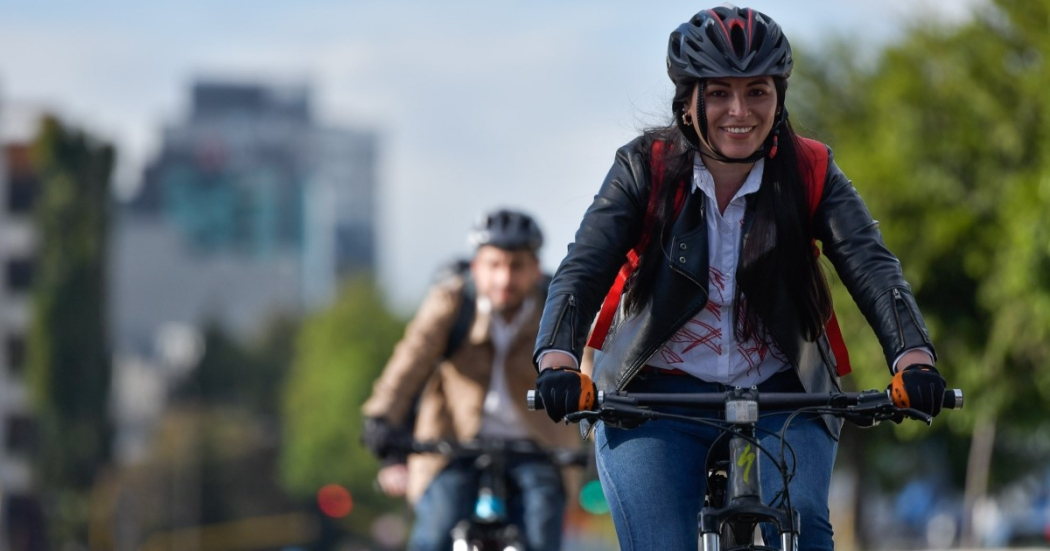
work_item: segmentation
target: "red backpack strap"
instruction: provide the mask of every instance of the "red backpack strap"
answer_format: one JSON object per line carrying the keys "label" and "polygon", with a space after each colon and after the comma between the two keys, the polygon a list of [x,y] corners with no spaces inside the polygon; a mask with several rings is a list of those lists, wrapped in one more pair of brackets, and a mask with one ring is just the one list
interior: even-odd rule
{"label": "red backpack strap", "polygon": [[[797,142],[799,146],[800,168],[804,174],[810,218],[814,216],[823,194],[829,159],[829,155],[826,145],[817,141],[800,137]],[[844,376],[851,371],[849,355],[833,308],[826,326],[826,332],[832,352],[836,359],[838,376]],[[814,243],[813,249],[816,256],[820,256],[820,251]]]}
{"label": "red backpack strap", "polygon": [[[653,141],[650,158],[650,172],[652,183],[647,208],[643,221],[642,232],[637,243],[627,254],[626,259],[604,300],[589,339],[587,345],[596,349],[602,348],[619,304],[626,282],[638,267],[640,258],[651,240],[653,223],[658,209],[664,169],[664,152],[666,144],[660,141]],[[679,213],[684,203],[686,186],[680,185],[676,191],[674,207],[674,217]]]}
{"label": "red backpack strap", "polygon": [[829,159],[829,155],[826,145],[818,141],[800,137],[796,143],[800,146],[798,151],[800,164],[800,168],[803,172],[807,193],[807,201],[810,219],[814,216],[820,202],[823,192]]}

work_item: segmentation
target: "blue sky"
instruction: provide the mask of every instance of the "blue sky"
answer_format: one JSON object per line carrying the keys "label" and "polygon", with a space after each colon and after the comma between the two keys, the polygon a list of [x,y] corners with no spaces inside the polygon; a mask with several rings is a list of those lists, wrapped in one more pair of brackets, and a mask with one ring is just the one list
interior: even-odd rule
{"label": "blue sky", "polygon": [[[672,88],[663,69],[667,33],[708,4],[673,0],[643,2],[623,0],[450,0],[446,2],[403,0],[203,1],[0,1],[0,126],[8,136],[25,132],[27,115],[46,107],[118,145],[121,156],[118,186],[125,192],[133,188],[143,165],[158,145],[160,126],[183,117],[190,83],[197,77],[219,77],[253,81],[307,83],[313,87],[316,117],[324,124],[362,126],[376,130],[381,138],[380,270],[388,295],[400,311],[407,313],[421,296],[433,267],[449,257],[470,253],[463,236],[477,212],[510,204],[534,212],[549,235],[543,265],[553,271],[618,148],[644,127],[664,122]],[[816,45],[834,36],[851,36],[875,46],[891,41],[904,21],[915,21],[916,10],[952,21],[964,20],[981,0],[922,1],[918,0],[807,0],[793,1],[756,0],[748,4],[777,20],[795,45]]]}

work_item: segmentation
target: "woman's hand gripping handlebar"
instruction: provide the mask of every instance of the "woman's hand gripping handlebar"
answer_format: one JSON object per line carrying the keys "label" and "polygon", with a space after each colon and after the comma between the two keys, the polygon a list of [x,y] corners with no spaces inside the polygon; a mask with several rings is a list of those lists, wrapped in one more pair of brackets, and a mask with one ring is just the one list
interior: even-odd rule
{"label": "woman's hand gripping handlebar", "polygon": [[919,363],[911,365],[896,373],[887,389],[891,394],[894,404],[901,408],[918,410],[932,417],[937,415],[940,411],[944,402],[940,397],[946,392],[946,382],[933,365]]}
{"label": "woman's hand gripping handlebar", "polygon": [[542,403],[543,407],[539,408],[544,410],[553,421],[557,422],[562,420],[566,415],[574,412],[591,410],[595,407],[597,391],[595,385],[588,375],[573,367],[553,367],[542,370],[536,381],[537,390],[529,392],[530,396],[536,396],[529,399],[530,404]]}

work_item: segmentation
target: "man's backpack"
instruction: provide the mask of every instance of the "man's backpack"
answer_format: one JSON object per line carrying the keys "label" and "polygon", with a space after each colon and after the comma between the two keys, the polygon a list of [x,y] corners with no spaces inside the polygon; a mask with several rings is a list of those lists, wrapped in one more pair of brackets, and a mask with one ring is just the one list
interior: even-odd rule
{"label": "man's backpack", "polygon": [[[604,300],[587,345],[600,350],[603,346],[620,301],[625,283],[638,267],[640,258],[651,240],[651,227],[658,205],[659,191],[661,187],[666,143],[654,140],[651,151],[650,164],[653,181],[643,225],[643,232],[635,246],[628,252],[626,260]],[[799,165],[807,170],[803,178],[806,188],[810,219],[814,216],[822,197],[829,158],[828,150],[823,143],[800,137],[797,143],[801,146],[798,154],[807,156],[808,161]],[[851,371],[848,353],[833,309],[825,330],[832,350],[836,359],[838,376],[844,376]],[[688,180],[676,183],[673,217],[677,217],[684,203]],[[813,245],[814,254],[820,256],[820,249]]]}
{"label": "man's backpack", "polygon": [[468,334],[476,313],[476,301],[477,295],[476,288],[470,273],[470,260],[457,259],[439,268],[435,277],[435,282],[455,277],[464,278],[464,284],[460,294],[456,318],[449,333],[444,350],[441,356],[442,360],[447,359],[456,351],[463,342]]}

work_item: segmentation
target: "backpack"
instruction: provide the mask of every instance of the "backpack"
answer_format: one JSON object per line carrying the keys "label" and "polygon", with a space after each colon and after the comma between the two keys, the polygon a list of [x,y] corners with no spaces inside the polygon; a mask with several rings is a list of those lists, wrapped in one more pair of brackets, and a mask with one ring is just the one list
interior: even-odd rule
{"label": "backpack", "polygon": [[455,259],[437,270],[434,280],[440,281],[456,277],[462,278],[464,282],[458,301],[457,314],[449,333],[440,360],[446,360],[456,351],[465,339],[473,322],[476,312],[476,299],[477,295],[476,288],[470,273],[470,261],[465,259]]}
{"label": "backpack", "polygon": [[[643,232],[635,246],[628,253],[626,259],[603,302],[587,345],[598,350],[602,348],[619,304],[625,283],[638,267],[640,257],[651,240],[650,228],[658,206],[659,189],[662,185],[663,164],[665,142],[655,141],[652,146],[650,158],[651,172],[653,179],[648,204],[643,223]],[[808,157],[808,171],[802,176],[806,187],[809,215],[812,220],[822,196],[829,157],[826,146],[817,141],[799,137],[798,142],[801,147],[799,153]],[[830,346],[836,359],[838,376],[843,376],[851,371],[849,356],[833,309],[825,328]],[[686,187],[683,181],[677,183],[672,217],[676,218],[684,204]],[[813,244],[814,255],[819,257],[821,251]]]}

